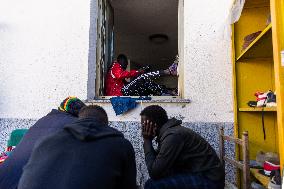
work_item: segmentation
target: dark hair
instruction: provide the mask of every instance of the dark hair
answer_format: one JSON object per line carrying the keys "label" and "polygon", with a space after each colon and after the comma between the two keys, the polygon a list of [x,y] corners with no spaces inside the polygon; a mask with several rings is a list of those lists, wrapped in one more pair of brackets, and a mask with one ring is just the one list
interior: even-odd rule
{"label": "dark hair", "polygon": [[168,120],[167,112],[160,106],[156,105],[152,105],[145,108],[140,114],[141,116],[145,116],[151,121],[155,123],[160,127],[164,125]]}
{"label": "dark hair", "polygon": [[122,54],[119,54],[117,58],[118,63],[122,66],[123,69],[126,69],[128,64],[128,60],[126,55]]}
{"label": "dark hair", "polygon": [[95,118],[104,123],[104,124],[108,124],[108,117],[106,112],[102,107],[95,105],[89,105],[91,106],[86,106],[81,109],[79,113],[79,117],[80,119],[87,118]]}

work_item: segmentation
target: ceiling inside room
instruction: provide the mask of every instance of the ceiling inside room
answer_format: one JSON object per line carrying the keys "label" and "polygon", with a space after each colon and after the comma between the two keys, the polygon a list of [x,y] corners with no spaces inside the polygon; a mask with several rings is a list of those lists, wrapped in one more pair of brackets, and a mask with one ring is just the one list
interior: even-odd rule
{"label": "ceiling inside room", "polygon": [[[178,0],[110,0],[114,10],[115,43],[115,55],[122,53],[126,54],[134,64],[139,65],[151,64],[156,69],[164,68],[171,64],[177,52],[178,42]],[[170,40],[162,44],[157,44],[150,41],[149,36],[153,34],[166,34]]]}

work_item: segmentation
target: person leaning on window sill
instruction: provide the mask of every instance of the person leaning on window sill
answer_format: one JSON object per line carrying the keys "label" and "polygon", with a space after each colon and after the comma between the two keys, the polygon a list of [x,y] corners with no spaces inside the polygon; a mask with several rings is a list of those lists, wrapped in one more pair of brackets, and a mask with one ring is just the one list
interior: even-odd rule
{"label": "person leaning on window sill", "polygon": [[125,84],[125,79],[135,77],[143,73],[143,71],[134,70],[128,71],[126,71],[126,69],[128,65],[128,60],[126,56],[122,54],[121,54],[117,57],[117,61],[114,61],[112,65],[107,74],[106,81],[106,88],[105,95],[108,96],[123,96],[121,90]]}

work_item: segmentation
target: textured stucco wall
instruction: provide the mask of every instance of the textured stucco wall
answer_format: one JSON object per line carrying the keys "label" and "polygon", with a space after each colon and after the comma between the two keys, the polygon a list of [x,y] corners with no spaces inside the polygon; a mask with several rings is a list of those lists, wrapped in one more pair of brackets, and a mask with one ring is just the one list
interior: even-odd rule
{"label": "textured stucco wall", "polygon": [[[63,1],[24,0],[17,2],[0,0],[1,4],[0,11],[0,81],[0,118],[38,118],[46,114],[51,108],[56,107],[63,98],[69,95],[75,95],[83,99],[94,97],[93,90],[87,90],[94,87],[95,69],[96,13],[96,1],[67,0]],[[232,83],[231,78],[231,42],[228,30],[230,26],[226,21],[229,13],[230,1],[224,0],[206,0],[202,1],[186,0],[184,4],[185,11],[184,20],[184,47],[185,97],[190,99],[192,103],[186,106],[174,104],[165,105],[175,115],[179,115],[187,121],[194,122],[233,122]],[[118,118],[114,116],[111,108],[109,105],[105,106],[113,121],[117,120],[136,121],[139,113],[138,109],[127,115]]]}
{"label": "textured stucco wall", "polygon": [[10,1],[0,0],[0,96],[0,118],[38,118],[46,114],[52,107],[56,107],[63,98],[69,95],[76,95],[83,99],[87,98],[88,59],[89,41],[90,11],[90,1],[86,0],[25,0],[14,0]]}

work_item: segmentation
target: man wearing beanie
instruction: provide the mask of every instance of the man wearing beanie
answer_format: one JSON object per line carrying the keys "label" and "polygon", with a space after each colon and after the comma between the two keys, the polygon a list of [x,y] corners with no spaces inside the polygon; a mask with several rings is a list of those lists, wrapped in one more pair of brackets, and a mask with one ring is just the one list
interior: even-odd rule
{"label": "man wearing beanie", "polygon": [[71,124],[67,124],[63,130],[48,137],[36,144],[30,159],[25,167],[17,189],[136,189],[136,167],[134,150],[130,142],[124,138],[123,134],[112,127],[108,126],[108,117],[104,109],[99,106],[89,106],[81,109],[78,120]]}
{"label": "man wearing beanie", "polygon": [[20,178],[22,174],[23,167],[25,166],[29,159],[33,148],[36,142],[51,134],[63,129],[64,125],[71,123],[77,120],[78,114],[81,108],[85,106],[85,105],[82,101],[75,97],[68,97],[61,103],[58,109],[54,109],[48,114],[39,120],[30,128],[21,141],[13,151],[9,157],[0,166],[0,189],[16,189]]}

